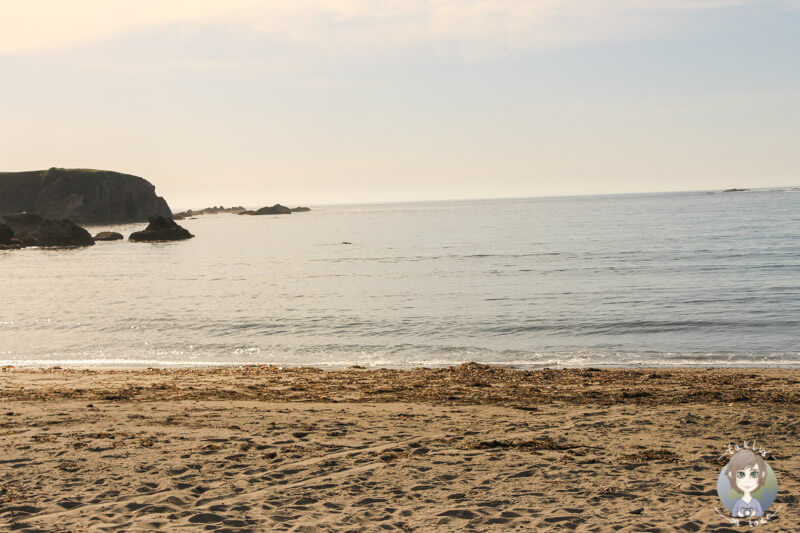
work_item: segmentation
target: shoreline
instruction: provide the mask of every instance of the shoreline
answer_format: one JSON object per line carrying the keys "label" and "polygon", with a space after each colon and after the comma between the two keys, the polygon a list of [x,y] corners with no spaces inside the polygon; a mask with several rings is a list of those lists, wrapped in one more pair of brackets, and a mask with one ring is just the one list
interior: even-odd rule
{"label": "shoreline", "polygon": [[709,363],[603,363],[579,364],[522,364],[515,362],[472,361],[417,365],[394,365],[361,363],[301,364],[239,361],[225,362],[213,361],[185,362],[148,361],[114,362],[88,362],[77,360],[34,360],[30,362],[21,361],[0,360],[0,370],[5,368],[30,371],[56,369],[89,370],[140,371],[151,369],[168,370],[172,369],[185,370],[210,370],[253,367],[272,367],[280,370],[289,369],[314,369],[324,371],[343,371],[352,369],[405,371],[420,370],[438,370],[465,365],[475,365],[500,368],[517,371],[564,370],[591,370],[595,369],[616,371],[621,370],[726,370],[769,369],[800,370],[800,362],[794,363],[755,362]]}
{"label": "shoreline", "polygon": [[[257,365],[205,368],[177,368],[115,369],[0,367],[0,400],[84,399],[151,400],[212,400],[217,399],[275,401],[393,402],[453,402],[464,405],[534,405],[556,401],[572,404],[597,403],[622,403],[754,402],[800,403],[800,369],[760,368],[594,368],[521,370],[473,363],[441,368],[396,369],[379,368],[321,369],[314,367],[281,367]],[[88,389],[87,380],[95,386]]]}
{"label": "shoreline", "polygon": [[740,531],[717,513],[716,483],[729,444],[758,441],[779,479],[777,515],[758,531],[781,531],[797,529],[796,507],[800,498],[800,424],[795,413],[800,399],[800,370],[756,369],[578,369],[523,371],[473,364],[441,369],[394,370],[251,367],[200,369],[103,370],[2,368],[0,377],[0,529],[27,531],[367,531],[599,531]]}

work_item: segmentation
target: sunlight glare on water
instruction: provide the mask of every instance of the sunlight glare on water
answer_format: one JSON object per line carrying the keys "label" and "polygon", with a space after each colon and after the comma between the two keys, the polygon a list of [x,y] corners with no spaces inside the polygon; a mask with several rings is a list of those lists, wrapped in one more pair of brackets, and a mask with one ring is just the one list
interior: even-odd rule
{"label": "sunlight glare on water", "polygon": [[[193,240],[171,243],[100,242],[91,248],[68,250],[27,249],[0,253],[0,275],[4,281],[0,304],[0,364],[148,365],[152,366],[268,363],[282,365],[345,366],[355,364],[394,367],[446,365],[467,361],[508,364],[525,367],[624,365],[796,365],[800,363],[800,193],[784,191],[740,193],[691,193],[318,207],[307,213],[279,216],[209,215],[179,222],[197,236]],[[127,235],[142,224],[88,229],[113,229]]]}

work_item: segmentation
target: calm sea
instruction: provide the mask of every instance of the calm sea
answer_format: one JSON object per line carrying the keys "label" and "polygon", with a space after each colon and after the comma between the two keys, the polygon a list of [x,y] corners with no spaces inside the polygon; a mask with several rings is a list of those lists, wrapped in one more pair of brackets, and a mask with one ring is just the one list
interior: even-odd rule
{"label": "calm sea", "polygon": [[[310,212],[279,216],[212,215],[180,222],[197,236],[190,241],[164,244],[102,242],[87,249],[0,251],[0,365],[206,365],[267,363],[281,365],[417,367],[474,361],[523,367],[631,365],[800,365],[800,191],[773,190],[732,193],[687,193],[319,207]],[[144,225],[88,229],[114,229],[126,235]]]}

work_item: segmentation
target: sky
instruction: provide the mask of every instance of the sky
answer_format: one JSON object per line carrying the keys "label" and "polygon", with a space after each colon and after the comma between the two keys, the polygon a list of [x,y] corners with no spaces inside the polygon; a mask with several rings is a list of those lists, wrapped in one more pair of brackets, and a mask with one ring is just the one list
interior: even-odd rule
{"label": "sky", "polygon": [[177,209],[222,205],[294,205],[647,192],[800,185],[800,0],[224,0],[0,0],[0,170],[29,170],[53,167],[109,169],[143,176]]}

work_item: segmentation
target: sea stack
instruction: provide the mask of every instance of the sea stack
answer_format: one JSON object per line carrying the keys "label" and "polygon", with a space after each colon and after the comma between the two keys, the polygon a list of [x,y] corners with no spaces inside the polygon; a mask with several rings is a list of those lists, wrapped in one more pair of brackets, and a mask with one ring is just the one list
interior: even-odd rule
{"label": "sea stack", "polygon": [[139,242],[170,241],[183,240],[195,237],[189,231],[179,225],[170,218],[161,216],[150,217],[150,222],[147,228],[141,231],[132,233],[129,238],[130,241]]}

